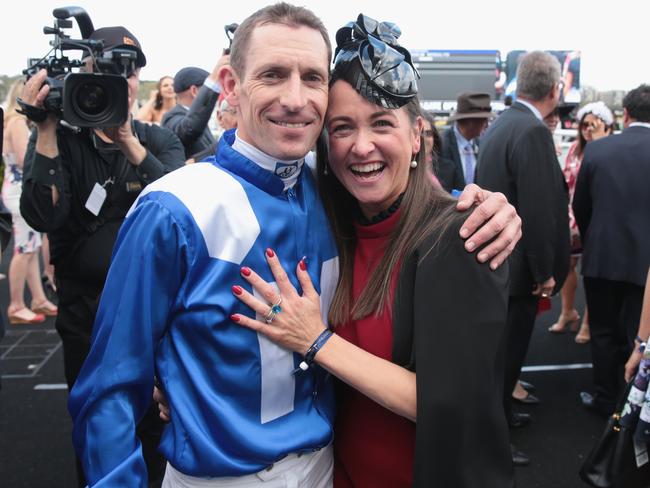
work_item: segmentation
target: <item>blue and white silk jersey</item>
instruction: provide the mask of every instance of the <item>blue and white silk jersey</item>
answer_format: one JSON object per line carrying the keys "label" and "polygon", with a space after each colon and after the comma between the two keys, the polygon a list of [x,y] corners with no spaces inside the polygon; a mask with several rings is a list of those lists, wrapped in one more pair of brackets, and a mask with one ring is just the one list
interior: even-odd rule
{"label": "blue and white silk jersey", "polygon": [[256,270],[266,281],[274,281],[264,257],[266,248],[274,248],[294,285],[300,287],[293,271],[304,255],[325,317],[338,279],[338,255],[311,171],[302,171],[296,185],[285,192],[283,180],[231,149],[235,131],[224,134],[212,161],[186,166],[159,179],[144,190],[120,230],[93,331],[92,348],[70,396],[69,409],[74,421],[73,440],[91,486],[146,486],[146,469],[134,427],[151,402],[154,375],[160,380],[170,404],[171,420],[163,435],[160,450],[177,470],[196,477],[238,476],[259,471],[288,454],[314,450],[331,443],[334,404],[331,378],[320,367],[292,375],[302,358],[229,319],[234,312],[251,316],[255,313],[235,299],[231,290],[233,284],[252,290],[239,274],[242,265]]}

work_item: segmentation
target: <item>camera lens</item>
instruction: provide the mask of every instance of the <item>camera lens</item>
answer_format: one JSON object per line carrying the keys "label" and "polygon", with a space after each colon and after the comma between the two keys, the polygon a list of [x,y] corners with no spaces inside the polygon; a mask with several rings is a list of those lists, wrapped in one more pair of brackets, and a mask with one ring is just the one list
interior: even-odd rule
{"label": "camera lens", "polygon": [[93,82],[88,82],[90,83],[81,84],[76,91],[74,99],[76,105],[80,111],[90,117],[96,116],[104,112],[107,108],[109,98],[104,87],[97,83]]}
{"label": "camera lens", "polygon": [[79,127],[114,127],[122,124],[128,119],[128,82],[123,76],[98,73],[71,73],[66,76],[63,88],[63,117],[69,124]]}

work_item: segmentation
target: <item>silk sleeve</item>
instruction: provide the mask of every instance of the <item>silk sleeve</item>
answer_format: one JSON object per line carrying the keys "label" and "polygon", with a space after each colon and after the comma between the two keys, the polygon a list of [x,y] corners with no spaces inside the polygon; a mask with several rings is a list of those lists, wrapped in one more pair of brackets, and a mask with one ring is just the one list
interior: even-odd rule
{"label": "silk sleeve", "polygon": [[157,345],[164,334],[186,270],[188,245],[181,228],[167,209],[155,200],[143,200],[134,210],[121,227],[113,253],[112,261],[94,325],[91,349],[70,395],[69,410],[74,422],[73,443],[82,463],[89,486],[122,487],[147,487],[147,474],[140,443],[135,434],[136,425],[151,403],[155,371],[154,358]]}

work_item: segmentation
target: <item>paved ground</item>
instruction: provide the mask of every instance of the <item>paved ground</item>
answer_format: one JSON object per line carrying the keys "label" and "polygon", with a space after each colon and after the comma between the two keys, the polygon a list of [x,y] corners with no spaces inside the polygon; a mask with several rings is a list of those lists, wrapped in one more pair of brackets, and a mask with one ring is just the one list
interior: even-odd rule
{"label": "paved ground", "polygon": [[[2,376],[2,388],[0,392],[0,486],[6,488],[54,488],[75,486],[74,461],[70,444],[71,425],[66,410],[66,392],[63,388],[62,352],[52,319],[42,326],[8,326],[5,337],[0,343],[0,372]],[[554,298],[554,308],[539,317],[526,364],[529,370],[523,377],[536,385],[543,404],[523,409],[534,415],[533,425],[513,433],[513,441],[533,458],[532,466],[516,470],[518,488],[578,488],[586,486],[577,478],[578,469],[604,424],[602,420],[582,410],[578,402],[578,391],[589,387],[591,376],[589,347],[574,344],[573,334],[554,335],[545,331],[557,314],[558,301]],[[5,313],[7,301],[7,283],[4,279],[0,284],[0,310]],[[6,271],[6,262],[0,270]]]}

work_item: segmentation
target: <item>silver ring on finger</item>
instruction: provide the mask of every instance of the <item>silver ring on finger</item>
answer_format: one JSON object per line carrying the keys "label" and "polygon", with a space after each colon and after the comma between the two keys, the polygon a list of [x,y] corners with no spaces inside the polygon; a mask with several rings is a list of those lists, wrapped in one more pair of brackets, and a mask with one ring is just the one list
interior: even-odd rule
{"label": "silver ring on finger", "polygon": [[273,305],[271,307],[269,311],[266,315],[265,318],[265,322],[270,325],[273,321],[282,310],[281,306],[280,306],[282,302],[282,298],[280,294],[278,301]]}

